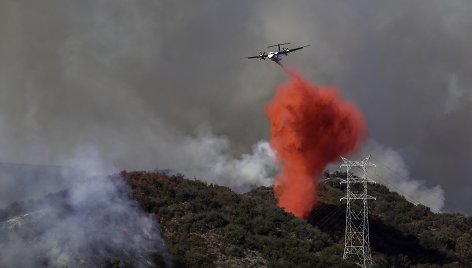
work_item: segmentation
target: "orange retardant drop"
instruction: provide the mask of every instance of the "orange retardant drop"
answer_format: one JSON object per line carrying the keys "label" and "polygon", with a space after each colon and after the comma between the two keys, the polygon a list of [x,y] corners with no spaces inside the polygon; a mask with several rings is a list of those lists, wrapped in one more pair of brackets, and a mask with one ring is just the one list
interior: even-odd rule
{"label": "orange retardant drop", "polygon": [[279,206],[298,217],[306,219],[309,215],[317,202],[316,191],[317,184],[322,172],[329,163],[339,160],[340,156],[353,152],[366,135],[366,125],[362,115],[354,105],[342,100],[335,89],[327,88],[321,88],[311,84],[296,73],[285,69],[287,73],[291,76],[291,80],[278,87],[276,94],[266,107],[266,112],[269,118],[271,126],[270,146],[275,150],[281,169],[274,182],[274,190]]}

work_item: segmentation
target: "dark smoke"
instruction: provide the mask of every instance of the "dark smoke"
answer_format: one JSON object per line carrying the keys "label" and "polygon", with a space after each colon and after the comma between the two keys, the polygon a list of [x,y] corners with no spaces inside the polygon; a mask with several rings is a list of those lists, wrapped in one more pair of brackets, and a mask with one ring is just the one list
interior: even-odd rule
{"label": "dark smoke", "polygon": [[[471,52],[472,4],[469,0],[446,1],[440,0],[396,1],[374,0],[346,1],[342,0],[250,1],[129,1],[121,0],[45,1],[0,0],[0,138],[0,162],[56,164],[78,146],[90,144],[102,152],[107,165],[123,169],[185,168],[193,154],[175,154],[173,148],[205,139],[199,137],[196,130],[203,126],[211,130],[209,137],[222,138],[228,145],[224,155],[231,157],[251,152],[251,146],[269,135],[269,126],[264,116],[263,106],[270,98],[276,85],[284,79],[277,66],[263,61],[240,60],[276,42],[291,42],[295,45],[312,44],[307,48],[292,54],[284,60],[309,75],[308,80],[335,86],[343,91],[343,95],[358,105],[369,123],[369,136],[382,146],[396,151],[407,164],[410,178],[424,181],[424,186],[430,188],[439,185],[444,189],[446,210],[471,212],[471,185],[463,168],[472,160],[472,121],[467,119],[472,112],[470,88],[472,84],[470,56]],[[190,152],[191,146],[180,151]]]}

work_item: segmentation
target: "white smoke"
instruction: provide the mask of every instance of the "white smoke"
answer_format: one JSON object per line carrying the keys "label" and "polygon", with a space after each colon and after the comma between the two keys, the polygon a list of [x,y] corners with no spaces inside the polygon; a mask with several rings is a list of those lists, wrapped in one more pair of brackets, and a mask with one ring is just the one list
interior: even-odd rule
{"label": "white smoke", "polygon": [[439,212],[443,209],[445,200],[444,191],[440,185],[437,185],[433,187],[428,187],[423,180],[417,180],[411,177],[407,165],[401,155],[393,149],[386,147],[372,140],[367,143],[363,150],[365,155],[370,154],[372,156],[371,160],[376,166],[374,173],[371,175],[374,180],[386,186],[392,191],[397,192],[405,197],[409,201],[415,204],[422,204],[431,208],[432,212]]}
{"label": "white smoke", "polygon": [[[0,197],[0,203],[29,200],[31,196],[41,200],[40,196],[62,189],[68,189],[62,198],[49,197],[40,202],[25,202],[26,206],[15,214],[6,216],[0,212],[0,234],[7,239],[0,240],[0,267],[35,267],[40,261],[50,266],[74,266],[81,262],[93,266],[100,262],[90,256],[121,256],[125,259],[132,259],[138,267],[150,261],[148,254],[156,251],[166,255],[163,241],[159,233],[158,224],[140,210],[137,204],[126,196],[128,189],[122,180],[111,180],[104,176],[117,171],[111,163],[103,161],[104,157],[98,147],[91,144],[79,146],[71,156],[64,158],[57,164],[74,168],[60,168],[55,174],[54,178],[27,176],[21,180],[10,179],[4,186],[17,192],[15,197],[7,195]],[[165,169],[170,168],[189,177],[194,177],[207,182],[226,186],[238,192],[244,192],[260,186],[270,186],[277,169],[275,155],[267,141],[262,140],[253,145],[252,152],[236,157],[230,154],[231,144],[226,137],[213,135],[210,131],[198,133],[195,137],[179,135],[159,135],[157,146],[168,153],[166,158],[158,157],[155,167]],[[61,188],[50,186],[58,181]]]}
{"label": "white smoke", "polygon": [[446,115],[456,110],[461,107],[465,103],[472,100],[472,96],[469,94],[467,90],[460,86],[457,75],[452,75],[450,76],[447,89],[447,98],[445,102],[444,111],[443,109],[443,114]]}
{"label": "white smoke", "polygon": [[[91,147],[78,148],[77,154],[64,161],[73,166],[83,168],[84,172],[75,173],[74,181],[69,181],[69,189],[60,193],[52,194],[32,202],[26,202],[19,208],[10,208],[0,212],[0,267],[97,267],[107,261],[119,259],[121,267],[125,260],[130,262],[137,267],[155,267],[159,265],[170,265],[165,260],[166,255],[164,242],[160,235],[159,227],[156,221],[141,210],[136,202],[128,197],[130,193],[124,181],[117,176],[114,178],[101,176],[89,177],[90,174],[102,174],[106,168],[100,165],[101,161],[98,153]],[[51,180],[32,180],[27,183],[41,187],[46,184]],[[163,254],[158,264],[150,255],[156,253]],[[25,182],[21,181],[10,189],[21,189]],[[66,173],[67,177],[73,173]]]}
{"label": "white smoke", "polygon": [[234,190],[240,192],[244,192],[256,187],[263,186],[270,186],[273,180],[273,176],[277,170],[275,155],[267,141],[262,140],[252,146],[252,153],[248,154],[244,154],[237,158],[230,155],[230,143],[226,137],[217,137],[209,134],[199,136],[195,138],[189,138],[179,146],[177,148],[181,162],[179,171],[190,177],[195,176],[205,181],[229,187]]}

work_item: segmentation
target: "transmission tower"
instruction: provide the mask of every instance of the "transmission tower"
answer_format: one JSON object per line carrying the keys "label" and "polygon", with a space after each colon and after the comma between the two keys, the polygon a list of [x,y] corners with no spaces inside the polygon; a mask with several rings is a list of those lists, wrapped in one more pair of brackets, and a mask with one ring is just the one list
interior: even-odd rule
{"label": "transmission tower", "polygon": [[[346,184],[346,196],[339,200],[346,200],[346,216],[345,239],[345,246],[343,256],[344,260],[349,255],[356,255],[362,267],[367,267],[372,265],[372,260],[370,247],[369,234],[368,209],[368,200],[371,199],[375,200],[375,198],[367,194],[367,183],[376,183],[368,178],[366,176],[367,167],[375,167],[375,164],[369,162],[370,155],[362,161],[352,161],[342,157],[343,163],[340,168],[346,168],[346,180],[342,179],[340,182]],[[356,168],[360,170],[357,176],[351,171]]]}

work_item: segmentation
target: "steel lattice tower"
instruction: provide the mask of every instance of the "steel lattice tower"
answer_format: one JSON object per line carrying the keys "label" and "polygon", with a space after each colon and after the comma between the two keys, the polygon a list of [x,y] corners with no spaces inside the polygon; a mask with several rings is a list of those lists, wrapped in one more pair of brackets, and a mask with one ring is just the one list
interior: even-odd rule
{"label": "steel lattice tower", "polygon": [[[342,157],[343,163],[339,168],[346,168],[346,180],[342,179],[341,182],[346,184],[346,196],[340,199],[341,200],[346,199],[346,216],[345,239],[345,245],[343,257],[344,259],[349,255],[357,255],[360,265],[363,267],[372,266],[372,261],[369,237],[368,204],[369,199],[375,199],[375,198],[367,194],[367,183],[376,183],[368,178],[366,176],[367,167],[375,167],[375,164],[368,162],[370,157],[370,156],[361,161],[352,161]],[[359,176],[355,176],[351,170],[354,168],[359,168],[361,172]]]}

